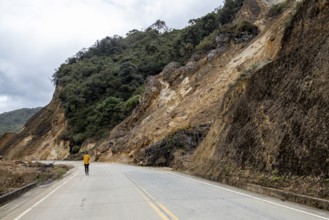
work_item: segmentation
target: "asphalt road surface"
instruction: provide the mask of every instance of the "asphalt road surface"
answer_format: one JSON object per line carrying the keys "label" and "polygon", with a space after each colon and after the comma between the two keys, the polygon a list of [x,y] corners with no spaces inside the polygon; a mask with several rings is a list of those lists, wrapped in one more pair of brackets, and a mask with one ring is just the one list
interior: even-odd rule
{"label": "asphalt road surface", "polygon": [[329,219],[329,212],[308,207],[288,202],[217,183],[162,169],[137,167],[117,164],[91,163],[90,168],[90,175],[85,175],[83,165],[75,162],[76,167],[63,179],[49,185],[35,188],[16,200],[11,202],[0,208],[0,218],[14,220],[72,220],[76,219],[83,220],[113,219],[124,220],[189,219],[204,219],[208,220],[215,219],[243,219],[254,220],[270,219],[282,220],[287,219],[310,220]]}

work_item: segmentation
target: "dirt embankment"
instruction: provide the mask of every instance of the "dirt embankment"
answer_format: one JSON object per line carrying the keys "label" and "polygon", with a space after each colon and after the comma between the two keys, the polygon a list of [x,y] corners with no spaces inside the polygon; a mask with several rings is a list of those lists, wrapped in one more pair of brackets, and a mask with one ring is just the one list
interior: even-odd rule
{"label": "dirt embankment", "polygon": [[226,95],[221,109],[213,126],[194,156],[194,167],[189,171],[198,175],[217,180],[224,181],[234,180],[253,183],[285,189],[296,192],[328,199],[329,175],[329,138],[328,134],[329,122],[329,74],[328,70],[329,62],[329,1],[304,1],[297,4],[296,10],[291,12],[285,24],[285,31],[282,41],[282,49],[278,58],[256,71],[239,79]]}
{"label": "dirt embankment", "polygon": [[13,191],[17,189],[25,186],[31,183],[37,182],[37,184],[43,184],[51,182],[62,177],[69,169],[71,168],[65,165],[61,165],[45,164],[36,162],[32,163],[33,162],[13,161],[0,161],[0,195]]}

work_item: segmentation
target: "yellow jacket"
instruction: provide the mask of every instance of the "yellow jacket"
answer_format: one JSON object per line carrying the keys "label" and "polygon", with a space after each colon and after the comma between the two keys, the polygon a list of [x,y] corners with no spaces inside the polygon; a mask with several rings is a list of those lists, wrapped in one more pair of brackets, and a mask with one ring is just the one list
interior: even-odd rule
{"label": "yellow jacket", "polygon": [[85,154],[83,157],[84,164],[89,164],[90,160],[90,155],[89,154]]}

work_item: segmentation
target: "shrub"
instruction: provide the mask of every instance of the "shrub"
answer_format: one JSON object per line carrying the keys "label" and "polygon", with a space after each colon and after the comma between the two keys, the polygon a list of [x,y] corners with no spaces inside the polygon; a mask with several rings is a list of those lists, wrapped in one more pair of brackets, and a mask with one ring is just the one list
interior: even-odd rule
{"label": "shrub", "polygon": [[221,24],[225,24],[230,23],[234,19],[237,12],[239,11],[243,4],[243,0],[225,0],[225,2],[223,8],[220,10],[219,15],[219,19],[221,23]]}
{"label": "shrub", "polygon": [[54,168],[54,170],[56,174],[59,178],[62,178],[67,171],[68,170],[63,167],[58,167],[58,166]]}
{"label": "shrub", "polygon": [[73,155],[74,154],[75,154],[79,152],[80,151],[80,147],[76,145],[74,146],[73,146],[71,151]]}
{"label": "shrub", "polygon": [[212,49],[216,48],[216,46],[215,39],[218,34],[217,30],[216,32],[215,30],[213,33],[206,37],[196,46],[196,50],[198,51],[202,51],[203,52],[208,51]]}
{"label": "shrub", "polygon": [[133,110],[139,103],[140,95],[136,95],[132,97],[125,102],[121,104],[121,110],[123,113],[127,113],[127,114]]}
{"label": "shrub", "polygon": [[287,1],[283,1],[285,2],[281,2],[277,4],[272,5],[269,10],[267,15],[270,17],[274,17],[279,15],[282,14],[282,13],[287,6]]}
{"label": "shrub", "polygon": [[251,23],[246,21],[242,21],[238,23],[235,27],[235,31],[238,32],[245,32],[255,35],[259,34],[258,33],[258,27]]}

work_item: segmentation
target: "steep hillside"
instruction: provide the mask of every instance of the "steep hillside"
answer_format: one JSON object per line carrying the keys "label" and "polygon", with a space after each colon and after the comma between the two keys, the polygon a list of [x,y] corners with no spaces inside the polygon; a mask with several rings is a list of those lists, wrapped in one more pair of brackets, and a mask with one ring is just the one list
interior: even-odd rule
{"label": "steep hillside", "polygon": [[224,7],[199,19],[191,20],[187,29],[167,31],[160,20],[145,31],[131,31],[126,38],[116,37],[103,39],[87,50],[79,52],[61,65],[54,75],[54,81],[57,89],[51,103],[31,119],[18,135],[5,135],[0,141],[0,153],[10,158],[38,159],[63,158],[80,156],[76,152],[90,150],[95,160],[104,161],[116,161],[151,166],[167,166],[215,180],[226,182],[249,182],[288,190],[329,199],[329,172],[328,122],[329,42],[328,34],[329,4],[327,0],[310,1],[244,0],[241,6],[241,1],[227,0]]}
{"label": "steep hillside", "polygon": [[[282,37],[284,18],[268,21],[263,20],[268,6],[262,1],[245,1],[242,9],[239,13],[239,20],[235,21],[234,29],[230,28],[222,29],[216,37],[216,49],[211,51],[207,56],[199,57],[192,57],[184,67],[174,63],[169,63],[159,75],[149,78],[145,87],[145,92],[140,104],[126,120],[112,130],[108,139],[102,143],[98,149],[102,153],[100,160],[110,160],[119,159],[144,164],[143,158],[139,154],[140,150],[144,151],[148,147],[181,130],[192,130],[213,124],[221,107],[224,95],[242,73],[251,68],[260,68],[276,56],[280,48],[280,41]],[[259,29],[249,24],[247,31],[236,27],[244,26],[246,20],[258,23]],[[187,153],[181,151],[182,155]]]}
{"label": "steep hillside", "polygon": [[38,108],[25,108],[7,112],[0,114],[0,136],[7,132],[17,132],[23,129],[24,125],[27,121],[32,116],[42,109],[40,107]]}
{"label": "steep hillside", "polygon": [[[166,64],[174,60],[182,65],[192,56],[198,58],[207,51],[216,48],[215,38],[217,32],[221,29],[226,29],[231,34],[241,39],[238,35],[247,24],[237,27],[230,24],[241,7],[243,0],[226,0],[224,6],[217,9],[200,18],[190,20],[189,25],[181,30],[169,29],[163,21],[159,20],[143,31],[131,30],[126,37],[115,36],[97,40],[95,44],[87,49],[83,49],[60,65],[53,75],[53,81],[56,87],[56,93],[51,103],[44,110],[55,110],[49,117],[45,117],[46,111],[29,122],[31,126],[18,135],[8,135],[1,140],[0,151],[8,155],[23,157],[25,153],[29,158],[43,158],[47,155],[52,158],[52,154],[35,153],[28,150],[32,144],[35,148],[49,144],[49,134],[45,132],[33,138],[29,135],[36,130],[44,130],[45,125],[50,130],[61,131],[51,138],[50,145],[57,146],[54,140],[65,142],[65,151],[69,154],[75,154],[93,146],[103,138],[108,136],[108,133],[128,116],[140,101],[140,96],[144,89],[144,83],[147,78],[158,74]],[[53,125],[53,118],[58,118],[66,123],[58,123],[64,127],[51,128],[47,125]],[[71,159],[79,155],[71,155]],[[27,131],[32,128],[32,132]],[[188,67],[185,72],[189,71]]]}
{"label": "steep hillside", "polygon": [[195,56],[215,47],[215,35],[220,26],[230,23],[241,7],[243,0],[227,0],[224,7],[215,10],[200,18],[190,20],[190,25],[180,30],[169,29],[164,21],[158,20],[143,31],[133,30],[127,33],[126,37],[115,36],[102,39],[87,49],[83,49],[60,66],[53,76],[55,85],[61,88],[58,97],[63,106],[68,125],[65,135],[71,144],[72,152],[78,151],[81,144],[88,140],[97,141],[107,135],[111,129],[121,122],[129,115],[139,102],[139,98],[144,88],[144,83],[147,77],[157,75],[169,62],[174,61],[183,64],[194,54]]}
{"label": "steep hillside", "polygon": [[[262,1],[245,1],[236,21],[247,20],[257,25],[261,32],[256,36],[249,37],[224,31],[218,33],[216,50],[199,59],[192,58],[184,67],[174,63],[168,64],[160,74],[149,79],[140,104],[126,120],[112,130],[108,139],[101,143],[95,152],[101,161],[117,161],[133,162],[142,165],[167,165],[204,177],[226,182],[239,181],[260,184],[329,199],[328,182],[329,149],[328,144],[328,75],[328,14],[328,1],[315,2],[311,1],[300,2],[290,1],[273,8]],[[188,148],[181,143],[189,143],[194,147]],[[210,130],[201,128],[211,126]]]}
{"label": "steep hillside", "polygon": [[66,158],[69,154],[69,142],[61,137],[62,134],[66,127],[66,120],[61,106],[56,99],[57,92],[56,91],[53,100],[45,107],[31,118],[25,125],[24,129],[17,134],[5,134],[0,139],[0,155],[4,156],[8,159],[21,159],[25,160],[40,159],[61,159]]}
{"label": "steep hillside", "polygon": [[[296,13],[292,13],[285,24],[285,30],[282,42],[282,49],[277,59],[257,71],[239,79],[234,86],[226,94],[215,121],[208,134],[195,153],[190,171],[198,175],[223,181],[236,180],[262,183],[266,185],[277,182],[282,187],[289,186],[292,191],[329,198],[327,177],[329,177],[329,154],[328,137],[329,117],[328,113],[329,103],[328,99],[329,95],[329,74],[328,70],[329,62],[329,27],[327,22],[329,18],[329,1],[306,1],[297,5]],[[259,173],[265,173],[269,174],[268,182],[264,182],[264,175]],[[289,185],[292,176],[296,176],[294,186]],[[299,181],[297,176],[309,177]],[[261,178],[257,178],[250,173],[257,173]]]}

